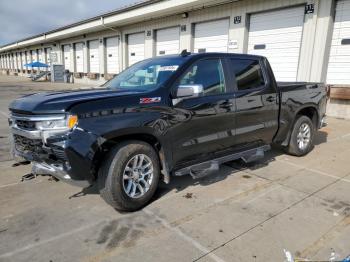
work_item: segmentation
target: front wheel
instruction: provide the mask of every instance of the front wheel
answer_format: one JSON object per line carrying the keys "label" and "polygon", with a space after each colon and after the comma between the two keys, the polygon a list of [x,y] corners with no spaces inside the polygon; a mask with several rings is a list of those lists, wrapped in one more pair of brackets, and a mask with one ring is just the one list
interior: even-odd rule
{"label": "front wheel", "polygon": [[292,155],[298,156],[302,156],[305,155],[311,151],[313,147],[313,142],[315,130],[313,123],[309,117],[305,116],[300,116],[296,121],[293,128],[288,148],[287,147],[287,152]]}
{"label": "front wheel", "polygon": [[159,159],[153,147],[146,143],[141,141],[127,141],[121,143],[111,151],[108,157],[99,170],[99,175],[98,180],[100,195],[105,201],[116,209],[122,211],[134,211],[140,209],[150,201],[156,190],[158,185],[160,172]]}

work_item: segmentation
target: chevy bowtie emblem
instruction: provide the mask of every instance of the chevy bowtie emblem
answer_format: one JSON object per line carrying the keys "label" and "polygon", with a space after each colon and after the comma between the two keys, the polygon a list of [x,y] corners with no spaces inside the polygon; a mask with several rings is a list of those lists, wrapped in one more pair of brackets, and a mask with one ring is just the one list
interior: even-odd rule
{"label": "chevy bowtie emblem", "polygon": [[153,103],[157,103],[161,102],[161,97],[154,97],[150,98],[140,98],[140,104],[146,104]]}

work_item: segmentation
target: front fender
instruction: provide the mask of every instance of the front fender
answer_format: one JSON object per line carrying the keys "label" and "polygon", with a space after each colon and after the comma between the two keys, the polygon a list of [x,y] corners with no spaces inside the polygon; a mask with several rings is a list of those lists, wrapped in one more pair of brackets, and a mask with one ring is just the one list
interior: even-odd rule
{"label": "front fender", "polygon": [[172,164],[172,153],[170,140],[167,139],[168,125],[165,117],[161,117],[160,113],[154,112],[148,112],[144,114],[138,114],[134,113],[86,118],[80,119],[78,128],[75,129],[70,136],[67,151],[72,167],[83,170],[85,174],[94,179],[97,170],[99,165],[103,160],[106,153],[106,148],[120,141],[127,140],[142,140],[151,144],[156,147],[163,169],[164,179],[167,183]]}

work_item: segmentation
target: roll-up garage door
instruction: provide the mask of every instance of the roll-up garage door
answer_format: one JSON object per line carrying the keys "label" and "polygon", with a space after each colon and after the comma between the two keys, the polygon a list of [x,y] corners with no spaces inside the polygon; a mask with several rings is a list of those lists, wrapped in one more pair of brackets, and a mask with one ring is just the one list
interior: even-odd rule
{"label": "roll-up garage door", "polygon": [[45,62],[46,64],[51,65],[51,59],[50,54],[51,56],[51,50],[53,49],[49,48],[45,48]]}
{"label": "roll-up garage door", "polygon": [[37,62],[38,61],[37,58],[37,51],[36,50],[32,50],[31,53],[32,58],[32,62]]}
{"label": "roll-up garage door", "polygon": [[337,1],[333,34],[328,68],[327,79],[327,83],[332,84],[350,84],[350,1],[348,0]]}
{"label": "roll-up garage door", "polygon": [[10,62],[10,69],[14,69],[14,65],[13,54],[10,54],[9,58]]}
{"label": "roll-up garage door", "polygon": [[10,62],[10,60],[9,53],[6,57],[6,59],[7,69],[11,69]]}
{"label": "roll-up garage door", "polygon": [[26,63],[26,59],[25,52],[21,52],[22,60],[22,66],[24,70],[25,68],[25,66],[24,66]]}
{"label": "roll-up garage door", "polygon": [[160,29],[156,31],[156,54],[157,56],[173,54],[178,54],[179,52],[179,48],[180,40],[179,42],[180,32],[179,27],[174,27],[172,28]]}
{"label": "roll-up garage door", "polygon": [[265,12],[251,15],[250,22],[248,48],[248,53],[260,55],[267,57],[272,67],[277,80],[280,81],[295,81],[297,77],[299,58],[304,20],[304,6],[287,8],[281,10]]}
{"label": "roll-up garage door", "polygon": [[99,46],[99,40],[92,40],[94,41],[89,41],[89,57],[90,73],[99,73],[100,71]]}
{"label": "roll-up garage door", "polygon": [[31,58],[30,51],[26,51],[26,63],[28,63],[28,64],[32,62]]}
{"label": "roll-up garage door", "polygon": [[21,54],[19,51],[17,54],[17,69],[20,70],[21,70],[22,66],[21,59]]}
{"label": "roll-up garage door", "polygon": [[119,38],[117,37],[106,38],[106,55],[107,69],[107,73],[110,74],[118,74],[120,70],[119,65]]}
{"label": "roll-up garage door", "polygon": [[11,69],[10,58],[10,54],[8,54],[6,60],[7,65],[7,69]]}
{"label": "roll-up garage door", "polygon": [[76,43],[75,46],[75,71],[80,73],[84,71],[84,56],[83,47],[83,43]]}
{"label": "roll-up garage door", "polygon": [[44,63],[43,56],[42,55],[42,51],[40,48],[38,51],[38,61],[42,63]]}
{"label": "roll-up garage door", "polygon": [[211,52],[228,52],[228,43],[229,19],[223,19],[214,21],[195,24],[194,43],[194,53]]}
{"label": "roll-up garage door", "polygon": [[13,69],[18,69],[17,64],[17,60],[16,53],[13,53]]}
{"label": "roll-up garage door", "polygon": [[64,45],[63,47],[64,61],[64,65],[66,70],[73,71],[72,69],[71,56],[71,46],[69,45]]}
{"label": "roll-up garage door", "polygon": [[145,53],[145,37],[144,33],[135,33],[137,34],[132,34],[128,35],[128,62],[129,66],[144,59]]}

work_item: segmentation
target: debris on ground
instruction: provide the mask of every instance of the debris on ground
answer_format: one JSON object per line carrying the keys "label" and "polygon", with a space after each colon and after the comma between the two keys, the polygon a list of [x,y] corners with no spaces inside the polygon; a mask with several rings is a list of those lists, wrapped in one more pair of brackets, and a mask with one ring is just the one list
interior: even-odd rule
{"label": "debris on ground", "polygon": [[32,173],[28,173],[30,174],[23,175],[21,179],[21,183],[22,182],[34,179],[35,177],[36,179],[36,175]]}
{"label": "debris on ground", "polygon": [[51,176],[50,176],[48,180],[51,181],[57,182],[60,180],[56,178],[57,177]]}
{"label": "debris on ground", "polygon": [[191,199],[193,197],[193,193],[187,193],[182,197],[189,199]]}
{"label": "debris on ground", "polygon": [[22,162],[17,162],[13,164],[12,163],[12,167],[15,167],[23,165],[29,165],[30,163],[30,161],[20,161]]}

